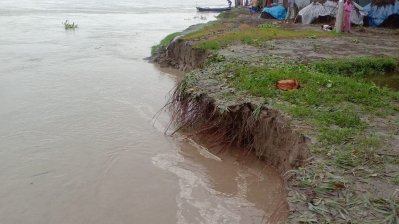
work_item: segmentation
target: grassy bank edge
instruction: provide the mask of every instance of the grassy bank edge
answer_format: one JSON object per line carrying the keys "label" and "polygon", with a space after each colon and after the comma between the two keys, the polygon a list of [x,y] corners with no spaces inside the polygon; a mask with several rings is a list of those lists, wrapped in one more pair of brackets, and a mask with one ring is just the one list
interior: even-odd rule
{"label": "grassy bank edge", "polygon": [[[209,59],[207,67],[202,73],[192,72],[183,80],[184,86],[181,91],[192,91],[196,89],[198,83],[206,71],[207,77],[216,80],[235,89],[232,94],[218,97],[226,97],[217,102],[226,102],[227,98],[245,98],[245,95],[263,97],[264,107],[277,109],[292,117],[292,121],[307,126],[306,133],[312,139],[311,150],[314,157],[313,161],[306,166],[289,172],[286,176],[291,187],[289,201],[292,212],[290,216],[290,222],[317,223],[396,223],[398,216],[399,203],[395,197],[378,197],[367,189],[362,189],[358,183],[368,183],[381,181],[393,185],[399,185],[398,178],[386,171],[386,164],[399,166],[399,160],[388,155],[380,154],[378,149],[384,146],[388,138],[375,132],[370,122],[375,118],[384,118],[399,114],[399,92],[386,88],[377,86],[363,77],[371,75],[383,75],[387,72],[399,71],[399,59],[390,57],[359,57],[348,60],[337,59],[316,61],[307,65],[279,63],[262,66],[257,66],[228,61]],[[299,90],[289,91],[283,91],[272,87],[277,80],[296,78],[302,85]],[[333,65],[337,69],[327,73],[325,69]],[[222,112],[227,107],[219,105]],[[367,66],[357,66],[366,62]],[[218,67],[213,71],[212,66]]]}
{"label": "grassy bank edge", "polygon": [[[264,97],[266,103],[272,103],[273,107],[285,112],[295,120],[308,124],[317,140],[312,145],[312,151],[315,156],[314,160],[307,166],[286,174],[291,178],[290,183],[294,190],[290,192],[289,198],[290,204],[295,212],[290,214],[290,222],[315,223],[398,223],[399,203],[396,198],[382,198],[367,194],[359,194],[359,188],[353,184],[357,181],[369,182],[374,180],[387,181],[395,185],[399,185],[399,177],[384,176],[384,164],[389,163],[399,166],[399,160],[385,155],[378,154],[375,150],[383,146],[386,139],[373,133],[372,127],[367,123],[369,118],[384,117],[398,114],[399,93],[390,89],[379,87],[365,80],[364,77],[370,75],[382,75],[388,72],[398,72],[398,59],[387,57],[361,57],[362,58],[325,60],[305,65],[276,66],[262,68],[230,63],[223,76],[216,79],[230,79],[229,84],[243,94],[247,94]],[[237,43],[242,43],[260,47],[264,41],[281,38],[286,30],[271,25],[261,26],[243,26],[238,30],[230,32],[226,35],[217,36],[219,23],[212,23],[208,27],[183,37],[184,40],[195,42],[192,48],[200,50],[211,50],[215,52],[208,62],[209,66],[216,63],[225,63],[224,58],[220,58],[216,52],[223,47]],[[282,92],[271,87],[279,79],[297,78],[301,80],[301,76],[307,76],[302,89],[292,92]],[[317,38],[322,37],[306,31],[300,35],[294,34],[289,38]],[[327,106],[321,102],[319,89],[331,93],[326,102]],[[265,33],[264,39],[253,36],[254,29]],[[190,78],[188,89],[195,86],[197,82],[191,80],[192,76],[186,76],[186,80]],[[338,103],[332,92],[346,98]],[[305,92],[300,100],[294,95]],[[225,25],[232,21],[232,17],[227,17]],[[363,221],[361,217],[375,218]],[[310,92],[305,89],[314,84]],[[355,98],[349,95],[341,92],[355,94]],[[351,174],[355,168],[357,177]],[[338,88],[341,84],[345,84],[344,88]],[[375,97],[367,98],[373,93]],[[318,77],[315,81],[311,77]]]}
{"label": "grassy bank edge", "polygon": [[177,32],[170,34],[163,38],[160,42],[160,43],[151,47],[151,56],[153,57],[157,55],[160,51],[161,49],[166,47],[177,37],[183,34],[181,33],[183,32]]}

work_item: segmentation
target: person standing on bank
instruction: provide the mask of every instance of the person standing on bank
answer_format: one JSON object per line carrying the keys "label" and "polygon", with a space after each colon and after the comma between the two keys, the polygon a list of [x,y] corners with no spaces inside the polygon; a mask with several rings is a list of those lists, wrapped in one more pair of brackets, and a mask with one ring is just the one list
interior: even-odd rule
{"label": "person standing on bank", "polygon": [[227,0],[229,5],[229,8],[231,8],[232,2],[231,0]]}
{"label": "person standing on bank", "polygon": [[295,17],[295,0],[288,0],[288,5],[285,21],[287,24],[289,19],[294,19]]}
{"label": "person standing on bank", "polygon": [[350,33],[351,27],[351,23],[350,16],[353,9],[353,5],[351,0],[346,0],[344,6],[344,30],[345,32]]}
{"label": "person standing on bank", "polygon": [[250,12],[251,14],[255,14],[257,12],[258,6],[258,0],[251,0],[250,7]]}

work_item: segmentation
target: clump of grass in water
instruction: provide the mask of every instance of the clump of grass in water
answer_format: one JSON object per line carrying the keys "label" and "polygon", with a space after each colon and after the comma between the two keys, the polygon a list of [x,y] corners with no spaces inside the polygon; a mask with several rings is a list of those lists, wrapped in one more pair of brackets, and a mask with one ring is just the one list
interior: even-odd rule
{"label": "clump of grass in water", "polygon": [[71,23],[67,20],[63,23],[65,30],[73,30],[77,28],[78,28],[78,24],[76,24],[73,22]]}

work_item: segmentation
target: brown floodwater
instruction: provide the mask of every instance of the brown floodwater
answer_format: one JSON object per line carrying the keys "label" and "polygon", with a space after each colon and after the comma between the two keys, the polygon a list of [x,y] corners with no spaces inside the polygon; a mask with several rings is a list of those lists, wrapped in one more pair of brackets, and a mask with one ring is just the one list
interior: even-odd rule
{"label": "brown floodwater", "polygon": [[[190,25],[214,19],[215,14],[197,14],[194,7],[199,4],[220,6],[226,3],[212,0],[197,1],[191,0],[184,1],[176,0],[166,1],[159,5],[142,1],[120,0],[107,1],[103,0],[82,1],[78,0],[1,0],[0,8],[0,224],[56,224],[158,223],[273,223],[280,218],[284,219],[287,213],[282,181],[276,171],[250,156],[240,158],[235,150],[218,155],[212,155],[203,147],[183,135],[172,137],[163,134],[169,118],[167,113],[162,113],[156,121],[154,116],[166,102],[166,98],[178,78],[167,70],[161,70],[144,60],[150,53],[150,47],[167,34],[184,29]],[[77,23],[79,27],[74,31],[65,31],[62,22],[68,19]]]}

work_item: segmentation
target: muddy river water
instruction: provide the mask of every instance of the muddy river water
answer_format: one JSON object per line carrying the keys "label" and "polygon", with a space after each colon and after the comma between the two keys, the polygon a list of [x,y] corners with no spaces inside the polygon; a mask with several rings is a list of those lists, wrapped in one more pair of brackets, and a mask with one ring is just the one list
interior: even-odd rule
{"label": "muddy river water", "polygon": [[[0,0],[0,224],[67,224],[175,223],[272,223],[285,216],[286,204],[281,180],[274,170],[250,156],[238,158],[234,152],[213,156],[196,143],[183,136],[171,137],[163,134],[169,118],[165,112],[154,122],[153,117],[166,101],[166,97],[176,82],[177,76],[156,67],[143,59],[150,55],[150,47],[167,34],[184,29],[190,25],[215,19],[215,14],[196,14],[195,5],[224,5],[226,1],[202,0],[139,1],[134,0]],[[67,19],[77,23],[79,27],[74,31],[66,31],[61,23]]]}

